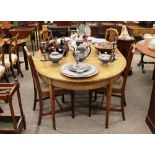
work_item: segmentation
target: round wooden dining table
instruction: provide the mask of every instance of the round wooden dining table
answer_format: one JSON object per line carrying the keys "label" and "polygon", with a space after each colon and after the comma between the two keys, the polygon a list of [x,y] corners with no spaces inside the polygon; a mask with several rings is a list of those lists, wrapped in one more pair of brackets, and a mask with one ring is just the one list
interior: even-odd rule
{"label": "round wooden dining table", "polygon": [[[125,69],[126,65],[126,60],[123,56],[119,51],[118,49],[115,49],[116,57],[118,59],[111,63],[105,64],[104,64],[98,59],[99,55],[99,51],[95,48],[93,44],[91,44],[91,52],[84,62],[87,63],[95,65],[99,70],[98,74],[95,75],[91,77],[83,78],[72,78],[64,76],[60,71],[60,68],[67,63],[75,62],[75,59],[73,55],[73,51],[68,51],[67,55],[61,59],[58,64],[54,64],[50,61],[40,61],[40,60],[42,56],[38,54],[34,57],[33,58],[36,69],[39,74],[43,79],[47,81],[49,85],[50,97],[51,110],[53,129],[57,130],[56,129],[55,114],[55,97],[54,93],[55,87],[58,87],[70,90],[91,90],[100,88],[105,87],[107,87],[106,109],[105,127],[108,128],[109,120],[110,105],[111,101],[112,87],[112,82],[120,77],[121,73]],[[37,52],[40,53],[42,52]]]}

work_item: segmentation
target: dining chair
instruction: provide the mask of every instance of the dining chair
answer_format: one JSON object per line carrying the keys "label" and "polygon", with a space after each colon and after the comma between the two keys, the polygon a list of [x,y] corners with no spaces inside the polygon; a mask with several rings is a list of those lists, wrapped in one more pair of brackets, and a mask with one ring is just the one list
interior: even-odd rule
{"label": "dining chair", "polygon": [[[0,79],[5,78],[6,82],[10,82],[9,81],[6,75],[6,69],[4,63],[4,53],[3,55],[5,48],[5,44],[1,47],[0,48]],[[2,62],[2,60],[3,60],[3,61]]]}
{"label": "dining chair", "polygon": [[2,65],[0,65],[0,78],[1,80],[4,76],[6,78],[7,82],[9,82],[7,77],[6,74],[6,70],[4,66]]}
{"label": "dining chair", "polygon": [[[28,70],[29,68],[26,54],[24,50],[24,45],[25,47],[28,40],[28,38],[31,33],[32,32],[28,31],[21,27],[22,28],[16,28],[12,30],[9,30],[10,37],[13,37],[17,35],[18,34],[17,41],[17,45],[18,49],[17,47],[18,51],[21,47],[22,48],[23,54],[25,65],[25,69]],[[31,46],[33,53],[34,56],[34,52],[33,43],[31,40]],[[20,63],[23,63],[21,60]]]}
{"label": "dining chair", "polygon": [[48,29],[46,30],[47,29],[43,30],[40,32],[40,35],[41,41],[48,41],[52,39],[53,39],[53,35],[51,30],[49,31]]}
{"label": "dining chair", "polygon": [[110,29],[106,29],[105,38],[107,41],[112,42],[116,41],[116,43],[118,38],[119,32],[116,30],[118,29],[112,28],[108,28]]}
{"label": "dining chair", "polygon": [[[34,99],[33,110],[37,109],[36,108],[36,103],[39,102],[39,112],[38,125],[40,125],[41,124],[42,116],[51,115],[51,112],[45,112],[43,111],[43,107],[44,105],[43,100],[48,99],[50,96],[49,91],[49,87],[47,83],[42,80],[41,79],[38,74],[36,70],[35,65],[33,61],[33,59],[31,55],[26,46],[24,47],[28,58],[29,63],[31,70],[32,77],[33,81],[34,91]],[[55,90],[55,97],[68,94],[71,95],[71,106],[72,114],[72,118],[74,118],[74,92],[69,90],[57,88]],[[70,110],[70,109],[65,110],[65,108],[64,110],[57,99],[56,100],[60,108],[60,110],[56,112],[62,112]]]}
{"label": "dining chair", "polygon": [[[17,40],[18,34],[17,35],[11,38],[10,39],[9,44],[8,53],[5,53],[5,49],[3,47],[2,56],[2,61],[1,59],[0,64],[4,65],[6,69],[10,69],[14,78],[16,78],[16,76],[14,70],[15,65],[18,73],[19,74],[20,72],[20,74],[23,78],[23,73],[22,73],[19,60],[19,56],[17,44]],[[7,44],[9,43],[4,43]]]}
{"label": "dining chair", "polygon": [[[4,110],[0,107],[0,112],[5,114],[0,116],[1,118],[0,134],[1,133],[20,133],[23,128],[26,129],[26,125],[25,116],[23,110],[21,97],[20,92],[20,85],[18,80],[16,78],[14,83],[0,83],[0,101],[6,101],[8,104],[10,109],[10,113],[12,114],[6,114]],[[13,104],[13,97],[16,92],[17,96],[17,97],[19,109],[19,115],[15,114],[16,112],[15,108],[14,107],[15,104]]]}
{"label": "dining chair", "polygon": [[[134,45],[131,45],[130,50],[128,53],[127,59],[127,63],[126,67],[122,73],[119,79],[113,82],[112,85],[112,96],[116,97],[120,97],[121,98],[120,109],[116,108],[110,108],[111,111],[117,111],[122,113],[122,117],[124,121],[125,119],[124,105],[125,107],[126,105],[125,92],[125,88],[128,76],[128,75],[132,61],[133,57],[133,49]],[[106,88],[101,88],[96,90],[90,91],[89,92],[89,116],[91,116],[92,100],[92,92],[96,92],[97,94],[101,94],[105,95],[107,90]]]}

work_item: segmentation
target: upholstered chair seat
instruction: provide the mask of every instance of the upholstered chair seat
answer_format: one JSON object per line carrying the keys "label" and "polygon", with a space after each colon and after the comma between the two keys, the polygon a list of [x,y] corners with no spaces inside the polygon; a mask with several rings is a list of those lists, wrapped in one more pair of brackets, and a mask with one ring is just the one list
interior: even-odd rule
{"label": "upholstered chair seat", "polygon": [[[4,54],[4,63],[6,68],[10,68],[11,64],[9,58],[9,54]],[[11,58],[13,65],[16,64],[16,63],[18,59],[17,55],[12,53],[11,56]],[[1,64],[2,64],[2,60],[0,63]]]}
{"label": "upholstered chair seat", "polygon": [[1,65],[0,66],[0,78],[2,78],[5,72],[5,67]]}

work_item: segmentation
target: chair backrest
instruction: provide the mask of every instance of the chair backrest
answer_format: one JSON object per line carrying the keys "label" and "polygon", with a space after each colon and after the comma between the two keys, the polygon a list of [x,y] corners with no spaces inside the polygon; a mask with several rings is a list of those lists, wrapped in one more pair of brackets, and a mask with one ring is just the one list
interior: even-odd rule
{"label": "chair backrest", "polygon": [[105,38],[106,40],[111,42],[116,41],[117,41],[119,33],[118,33],[117,29],[111,28],[110,28],[106,30]]}
{"label": "chair backrest", "polygon": [[2,61],[2,65],[5,66],[4,58],[5,50],[6,41],[5,41],[3,46],[2,46],[0,50],[1,50],[0,61]]}
{"label": "chair backrest", "polygon": [[126,59],[127,63],[126,67],[122,74],[123,78],[123,83],[122,88],[125,89],[125,87],[127,80],[131,65],[133,57],[133,51],[134,45],[132,44],[129,51]]}
{"label": "chair backrest", "polygon": [[31,70],[32,77],[33,79],[34,89],[38,92],[39,98],[42,98],[41,93],[41,88],[38,74],[35,67],[32,56],[28,50],[26,46],[24,46],[24,47],[28,60]]}
{"label": "chair backrest", "polygon": [[16,54],[19,59],[19,55],[17,51],[18,50],[17,43],[18,34],[14,35],[16,36],[10,38],[9,50],[8,51],[9,56],[9,60],[11,64],[12,67],[13,65],[12,60],[11,56],[12,58],[11,54],[13,53]]}
{"label": "chair backrest", "polygon": [[43,30],[41,34],[41,40],[44,41],[50,41],[48,40],[53,39],[52,31],[47,30]]}

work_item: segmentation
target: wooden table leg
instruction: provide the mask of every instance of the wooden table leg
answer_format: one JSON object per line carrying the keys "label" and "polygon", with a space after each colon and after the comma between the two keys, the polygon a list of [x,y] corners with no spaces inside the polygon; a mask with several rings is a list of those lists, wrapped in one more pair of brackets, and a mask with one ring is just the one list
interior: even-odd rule
{"label": "wooden table leg", "polygon": [[56,130],[55,116],[55,93],[54,86],[52,84],[52,80],[49,81],[49,85],[50,99],[51,109],[52,119],[53,129]]}
{"label": "wooden table leg", "polygon": [[107,87],[107,92],[106,105],[106,114],[105,123],[105,127],[108,128],[109,120],[110,107],[111,101],[112,89],[111,82]]}

